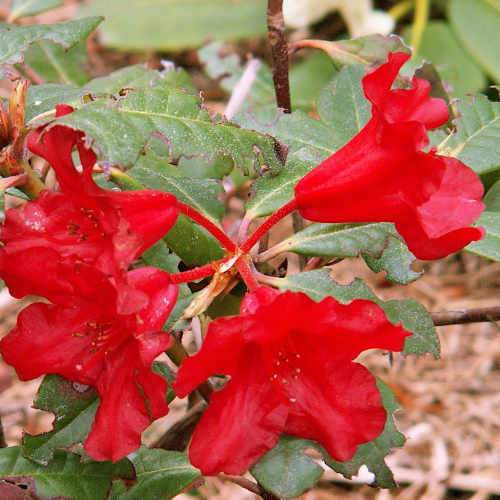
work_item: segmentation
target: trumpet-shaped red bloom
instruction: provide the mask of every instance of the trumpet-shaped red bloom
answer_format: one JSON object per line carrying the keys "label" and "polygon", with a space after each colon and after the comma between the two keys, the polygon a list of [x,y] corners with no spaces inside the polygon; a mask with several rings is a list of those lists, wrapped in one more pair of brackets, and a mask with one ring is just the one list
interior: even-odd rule
{"label": "trumpet-shaped red bloom", "polygon": [[342,305],[330,297],[316,303],[303,293],[281,292],[261,286],[244,298],[239,316],[219,319],[212,322],[201,350],[181,365],[174,388],[178,396],[183,397],[212,375],[225,374],[231,377],[223,389],[213,394],[208,408],[195,430],[189,451],[191,462],[205,474],[227,473],[240,475],[276,444],[281,432],[315,440],[321,443],[336,460],[346,460],[352,457],[358,445],[376,438],[384,428],[386,416],[374,378],[367,369],[353,361],[363,350],[374,348],[400,351],[409,333],[399,326],[392,325],[377,304],[364,300],[356,300],[348,305]]}
{"label": "trumpet-shaped red bloom", "polygon": [[413,253],[421,259],[441,258],[462,248],[472,241],[481,239],[484,233],[481,228],[469,227],[479,216],[484,207],[482,202],[483,188],[477,175],[459,160],[421,151],[428,143],[427,131],[446,123],[448,112],[444,100],[429,97],[430,85],[427,81],[414,77],[411,89],[391,88],[402,65],[407,61],[409,56],[403,53],[392,53],[387,62],[363,78],[364,93],[372,104],[372,118],[352,140],[310,172],[297,185],[295,191],[298,207],[302,216],[309,220],[323,222],[393,222]]}
{"label": "trumpet-shaped red bloom", "polygon": [[58,374],[77,382],[96,387],[101,400],[91,431],[85,443],[85,449],[92,458],[117,461],[140,446],[140,434],[150,423],[168,412],[166,397],[167,385],[164,378],[151,371],[151,361],[170,345],[170,336],[162,328],[176,301],[177,287],[170,283],[169,275],[155,268],[140,268],[127,273],[123,283],[114,282],[92,266],[57,261],[61,273],[67,264],[69,270],[67,278],[75,295],[67,295],[57,304],[35,303],[25,308],[19,315],[16,327],[0,341],[0,352],[7,363],[14,366],[21,380],[30,380],[45,374]]}
{"label": "trumpet-shaped red bloom", "polygon": [[[39,293],[24,287],[20,289],[17,272],[23,273],[25,249],[48,248],[57,251],[62,259],[73,256],[83,263],[94,265],[107,274],[114,274],[126,270],[129,264],[170,229],[176,220],[178,212],[175,197],[171,194],[150,190],[126,192],[117,192],[103,189],[96,185],[92,177],[92,169],[96,160],[95,154],[85,146],[83,133],[57,124],[51,128],[40,128],[29,135],[28,144],[31,150],[48,161],[55,170],[62,192],[44,191],[37,200],[26,203],[20,208],[8,210],[4,224],[0,232],[0,239],[4,245],[0,257],[0,274],[16,297],[29,293]],[[26,284],[38,289],[44,284],[34,282],[41,277],[34,272]],[[76,146],[81,162],[81,170],[77,169],[73,162],[72,153]],[[51,263],[36,262],[36,252],[30,255],[30,265],[41,268]],[[58,116],[70,112],[72,108],[58,106]]]}

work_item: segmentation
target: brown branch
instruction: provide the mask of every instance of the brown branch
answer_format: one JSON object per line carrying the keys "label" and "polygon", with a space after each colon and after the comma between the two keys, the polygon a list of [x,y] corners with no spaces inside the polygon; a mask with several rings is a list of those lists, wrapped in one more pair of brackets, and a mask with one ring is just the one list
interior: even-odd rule
{"label": "brown branch", "polygon": [[160,448],[170,450],[183,451],[187,446],[194,430],[206,407],[205,402],[201,401],[187,411],[183,418],[174,424],[167,430],[165,434],[154,443],[153,448]]}
{"label": "brown branch", "polygon": [[255,494],[260,496],[265,500],[278,500],[278,497],[274,496],[273,494],[266,491],[258,484],[246,478],[240,476],[236,476],[220,474],[218,476],[220,479],[230,481],[251,492]]}
{"label": "brown branch", "polygon": [[276,96],[277,106],[287,113],[291,113],[291,104],[289,80],[289,61],[288,46],[285,35],[285,27],[282,8],[283,0],[268,0],[267,18],[268,30],[268,38],[271,50],[273,78]]}
{"label": "brown branch", "polygon": [[4,448],[7,447],[2,422],[0,419],[0,448]]}
{"label": "brown branch", "polygon": [[431,316],[436,326],[439,326],[455,324],[462,324],[478,322],[491,322],[500,320],[500,306],[495,307],[479,308],[431,313]]}

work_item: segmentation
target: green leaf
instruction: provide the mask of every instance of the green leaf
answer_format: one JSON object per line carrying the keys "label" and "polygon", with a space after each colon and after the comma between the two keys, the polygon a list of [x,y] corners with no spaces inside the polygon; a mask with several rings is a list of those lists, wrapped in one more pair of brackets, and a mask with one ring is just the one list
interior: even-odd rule
{"label": "green leaf", "polygon": [[199,471],[190,465],[185,453],[158,449],[149,449],[142,447],[130,457],[136,472],[136,483],[127,491],[122,483],[115,483],[109,500],[128,500],[162,498],[171,499],[196,480],[200,475]]}
{"label": "green leaf", "polygon": [[12,0],[11,9],[8,18],[8,22],[11,23],[20,18],[32,16],[45,11],[53,9],[62,5],[62,0]]}
{"label": "green leaf", "polygon": [[329,270],[325,268],[319,270],[304,272],[281,279],[276,279],[275,285],[282,289],[287,289],[305,293],[317,302],[328,296],[332,296],[342,303],[348,303],[356,299],[363,299],[370,300],[378,304],[385,311],[388,318],[394,325],[401,322],[404,328],[412,332],[412,336],[406,338],[403,354],[414,354],[419,355],[431,352],[437,359],[440,353],[439,339],[437,336],[433,321],[429,314],[422,305],[411,299],[382,301],[372,292],[364,282],[358,279],[347,285],[338,284],[331,278]]}
{"label": "green leaf", "polygon": [[21,456],[21,448],[17,447],[0,448],[0,477],[19,484],[27,484],[26,478],[34,478],[35,494],[40,497],[65,497],[74,500],[100,500],[105,498],[111,486],[111,479],[117,476],[131,478],[133,474],[130,464],[127,459],[115,464],[109,462],[81,462],[81,457],[75,454],[57,451],[49,464],[44,466]]}
{"label": "green leaf", "polygon": [[48,375],[44,379],[38,391],[34,404],[35,408],[55,413],[55,418],[52,431],[36,435],[25,434],[23,442],[22,451],[24,456],[45,465],[53,458],[55,450],[68,447],[76,443],[84,441],[90,429],[99,402],[95,391],[90,388],[81,386],[56,375]]}
{"label": "green leaf", "polygon": [[290,251],[303,255],[324,257],[328,258],[337,257],[354,257],[361,254],[373,271],[378,272],[383,270],[387,272],[387,278],[398,283],[406,284],[418,278],[420,274],[412,271],[410,267],[415,258],[400,239],[392,224],[386,223],[379,223],[375,224],[312,224],[271,248],[267,253],[266,260],[279,254]]}
{"label": "green leaf", "polygon": [[329,85],[321,91],[318,103],[319,120],[312,118],[306,113],[300,110],[287,114],[268,109],[253,113],[241,113],[237,118],[238,123],[245,127],[265,133],[269,133],[288,146],[290,155],[300,151],[301,155],[317,159],[318,162],[332,154],[347,142],[364,126],[370,115],[368,102],[364,97],[362,90],[361,79],[365,72],[362,66],[356,65],[343,68],[333,79]]}
{"label": "green leaf", "polygon": [[329,83],[336,73],[336,69],[329,57],[325,54],[321,52],[317,52],[292,66],[290,70],[290,89],[293,109],[302,109],[306,111],[310,110],[315,104],[321,90]]}
{"label": "green leaf", "polygon": [[257,175],[264,165],[272,170],[278,170],[281,165],[276,155],[274,139],[250,130],[243,129],[222,119],[211,118],[198,97],[159,82],[155,87],[134,89],[121,99],[112,103],[102,100],[91,102],[72,113],[58,119],[55,123],[60,123],[85,132],[99,152],[101,160],[125,166],[132,166],[137,162],[144,148],[154,136],[161,136],[168,147],[168,154],[170,158],[197,156],[207,159],[229,157],[247,174]]}
{"label": "green leaf", "polygon": [[14,25],[0,24],[0,65],[22,63],[26,51],[33,43],[45,40],[51,41],[69,49],[88,37],[102,21],[103,17],[90,17],[77,20],[54,24],[18,26]]}
{"label": "green leaf", "polygon": [[[424,59],[433,63],[436,67],[443,80],[449,83],[453,88],[453,95],[463,95],[469,92],[481,91],[486,85],[486,78],[481,68],[470,57],[466,50],[461,44],[447,23],[443,21],[429,21],[423,34],[418,56],[419,60]],[[411,39],[411,30],[407,29],[404,33],[406,39]]]}
{"label": "green leaf", "polygon": [[79,86],[85,84],[89,78],[87,73],[83,68],[88,62],[85,44],[80,43],[68,51],[66,51],[56,44],[48,41],[41,41],[34,44],[28,50],[25,54],[25,62],[31,68],[47,82],[60,82],[71,85]]}
{"label": "green leaf", "polygon": [[[224,207],[218,198],[222,192],[222,187],[219,181],[208,179],[196,179],[184,177],[181,169],[167,164],[164,160],[149,152],[127,173],[147,187],[171,193],[179,199],[194,208],[215,224],[219,224],[224,212]],[[165,240],[171,249],[188,265],[200,265],[222,257],[223,252],[217,240],[204,229],[184,216],[180,216],[176,224],[166,236]]]}
{"label": "green leaf", "polygon": [[411,269],[411,264],[415,261],[415,257],[409,250],[405,243],[397,236],[392,235],[388,237],[386,246],[380,256],[378,257],[368,253],[363,253],[362,257],[366,262],[370,269],[377,273],[383,271],[387,272],[386,277],[389,281],[401,284],[407,284],[417,279],[421,276],[421,272],[416,272]]}
{"label": "green leaf", "polygon": [[438,149],[439,154],[455,157],[463,162],[480,175],[497,170],[500,166],[500,142],[498,138],[500,134],[500,103],[489,101],[486,96],[477,95],[459,102],[459,118],[453,121],[458,130],[442,142]]}
{"label": "green leaf", "polygon": [[186,6],[186,0],[158,0],[146,3],[140,0],[130,0],[124,10],[122,0],[108,0],[104,2],[94,0],[84,11],[85,15],[101,15],[106,17],[106,22],[101,31],[101,39],[103,44],[123,50],[154,50],[170,51],[199,47],[207,40],[236,40],[266,35],[266,0],[190,0]]}
{"label": "green leaf", "polygon": [[251,473],[263,488],[280,498],[295,498],[314,486],[323,473],[323,469],[310,458],[303,453],[306,448],[313,448],[317,446],[310,441],[289,436],[282,436],[276,446],[261,458],[257,464],[252,468]]}
{"label": "green leaf", "polygon": [[116,95],[123,89],[147,87],[163,78],[171,78],[170,74],[175,76],[184,71],[174,70],[164,73],[149,69],[142,65],[134,65],[115,71],[104,77],[97,78],[89,82],[85,86],[78,88],[66,85],[50,84],[35,85],[28,88],[27,101],[27,121],[31,121],[37,116],[52,110],[58,102],[78,106],[82,104],[82,97],[90,95],[94,98]]}
{"label": "green leaf", "polygon": [[476,223],[476,225],[481,226],[486,230],[486,236],[481,240],[467,246],[466,249],[471,252],[495,261],[500,261],[500,212],[494,211],[495,212],[485,211],[480,217]]}
{"label": "green leaf", "polygon": [[500,180],[498,180],[488,191],[486,195],[483,200],[486,206],[486,210],[492,212],[500,212]]}
{"label": "green leaf", "polygon": [[315,163],[303,161],[290,155],[285,165],[277,175],[267,174],[261,177],[255,181],[252,187],[253,195],[251,199],[247,204],[247,210],[246,217],[252,219],[268,215],[275,211],[291,199],[294,195],[294,188],[298,181],[309,171],[315,166]]}
{"label": "green leaf", "polygon": [[410,53],[410,48],[406,46],[401,38],[395,35],[386,36],[378,34],[374,34],[353,39],[336,41],[331,41],[315,40],[309,45],[322,49],[334,60],[344,65],[358,64],[369,65],[382,63],[386,61],[388,53],[395,52],[401,52]]}
{"label": "green leaf", "polygon": [[457,36],[475,59],[496,82],[500,82],[500,54],[498,50],[500,43],[500,33],[498,29],[500,22],[500,0],[450,0],[448,4],[448,14],[451,25]]}
{"label": "green leaf", "polygon": [[375,486],[382,488],[392,488],[396,487],[393,475],[391,471],[386,464],[384,459],[388,455],[392,448],[403,446],[405,439],[404,435],[399,432],[394,424],[393,414],[398,408],[397,402],[390,388],[380,380],[377,380],[377,385],[381,395],[383,405],[387,412],[387,418],[384,430],[381,435],[372,441],[359,446],[355,455],[350,461],[344,462],[338,462],[328,457],[325,451],[325,462],[333,469],[348,478],[350,478],[358,473],[360,466],[365,465],[375,476]]}
{"label": "green leaf", "polygon": [[346,143],[364,127],[371,115],[369,102],[365,97],[362,90],[361,80],[365,74],[365,67],[358,65],[343,68],[333,80],[321,91],[318,106],[318,110],[321,120],[333,128],[335,135],[335,142],[336,148],[338,148]]}
{"label": "green leaf", "polygon": [[182,169],[170,165],[153,153],[146,153],[132,169],[126,173],[146,186],[150,188],[171,193],[180,200],[194,208],[200,213],[217,225],[220,221],[224,213],[224,206],[219,198],[223,192],[221,182],[211,179],[196,179],[184,176]]}

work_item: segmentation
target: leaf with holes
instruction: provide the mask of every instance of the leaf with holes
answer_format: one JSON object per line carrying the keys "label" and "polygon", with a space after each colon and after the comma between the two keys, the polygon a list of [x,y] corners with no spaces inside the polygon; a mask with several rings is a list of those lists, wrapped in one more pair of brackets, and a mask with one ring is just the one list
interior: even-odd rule
{"label": "leaf with holes", "polygon": [[263,488],[280,498],[293,498],[299,496],[315,485],[323,473],[323,469],[303,452],[307,448],[316,448],[316,444],[310,441],[289,436],[282,436],[276,446],[261,458],[257,464],[252,468],[251,473]]}
{"label": "leaf with holes", "polygon": [[14,25],[0,24],[0,65],[21,63],[24,58],[24,54],[33,43],[45,40],[51,41],[60,45],[66,49],[69,49],[88,37],[89,34],[93,32],[103,19],[102,17],[90,17],[77,20],[54,24],[18,26]]}
{"label": "leaf with holes", "polygon": [[158,449],[149,449],[142,447],[130,457],[136,472],[136,483],[128,490],[122,481],[115,482],[109,497],[110,500],[134,500],[140,498],[173,498],[185,488],[194,482],[200,475],[199,471],[190,465],[185,453]]}
{"label": "leaf with holes", "polygon": [[281,165],[275,151],[275,142],[273,138],[251,130],[246,130],[219,118],[211,118],[198,97],[161,82],[153,87],[133,89],[125,97],[113,102],[98,100],[85,105],[69,115],[65,115],[54,122],[84,131],[98,152],[102,161],[125,166],[132,166],[137,162],[145,146],[155,137],[160,137],[164,141],[166,152],[169,158],[199,156],[206,159],[225,157],[231,158],[246,174],[258,175],[263,167],[278,171]]}
{"label": "leaf with holes", "polygon": [[12,0],[10,12],[7,21],[11,23],[20,18],[32,16],[58,7],[62,4],[62,0]]}
{"label": "leaf with holes", "polygon": [[74,500],[105,500],[111,485],[112,478],[120,477],[131,479],[134,475],[133,469],[129,461],[125,459],[117,463],[88,461],[82,462],[80,455],[59,451],[55,452],[53,459],[46,465],[41,465],[36,462],[22,457],[20,446],[0,449],[0,478],[8,480],[17,484],[27,485],[36,497],[48,498],[61,497],[70,498]]}
{"label": "leaf with holes", "polygon": [[133,65],[118,70],[103,77],[95,78],[79,89],[69,85],[47,84],[32,86],[28,87],[27,102],[27,121],[38,121],[37,117],[53,110],[56,104],[65,103],[77,107],[81,106],[86,99],[106,99],[110,97],[117,99],[123,91],[127,92],[131,89],[149,87],[161,81],[163,84],[182,89],[189,93],[197,93],[192,83],[189,75],[185,70],[173,68],[163,71],[151,70],[142,65]]}
{"label": "leaf with holes", "polygon": [[500,142],[498,138],[500,134],[500,103],[489,101],[486,96],[478,95],[462,100],[459,104],[459,118],[453,121],[457,128],[456,132],[443,141],[438,148],[438,154],[455,157],[462,161],[478,174],[482,175],[500,169]]}
{"label": "leaf with holes", "polygon": [[52,431],[36,435],[24,434],[22,452],[24,456],[45,465],[53,458],[55,450],[68,447],[76,443],[84,441],[90,429],[99,402],[96,394],[93,389],[73,383],[57,375],[47,375],[40,386],[34,404],[35,408],[55,413],[55,418]]}
{"label": "leaf with holes", "polygon": [[382,301],[374,294],[362,280],[358,279],[347,285],[341,285],[333,280],[328,269],[324,268],[319,270],[304,272],[276,280],[275,285],[282,289],[286,289],[303,292],[310,296],[314,300],[319,301],[328,296],[332,296],[342,303],[348,303],[356,299],[363,299],[370,300],[378,304],[385,312],[389,320],[394,324],[401,323],[405,329],[412,332],[412,336],[406,338],[403,354],[414,354],[418,355],[429,353],[438,358],[440,354],[440,346],[439,341],[432,318],[422,305],[411,299]]}

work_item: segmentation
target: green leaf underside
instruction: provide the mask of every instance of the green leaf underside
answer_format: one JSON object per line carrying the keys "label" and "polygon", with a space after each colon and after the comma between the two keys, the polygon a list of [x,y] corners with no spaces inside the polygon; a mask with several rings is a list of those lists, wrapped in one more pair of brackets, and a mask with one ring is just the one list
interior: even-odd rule
{"label": "green leaf underside", "polygon": [[496,170],[500,168],[500,130],[500,103],[489,101],[486,96],[478,95],[462,100],[459,104],[459,118],[454,122],[458,130],[443,142],[438,149],[439,154],[455,157],[462,161],[478,174],[482,175]]}
{"label": "green leaf underside", "polygon": [[0,65],[22,63],[25,51],[34,43],[44,40],[51,41],[60,45],[66,49],[69,49],[88,37],[89,34],[99,25],[103,18],[99,17],[90,17],[77,20],[54,24],[18,26],[14,25],[0,24]]}
{"label": "green leaf underside", "polygon": [[40,386],[34,404],[35,408],[55,413],[55,418],[52,431],[36,435],[25,434],[23,441],[22,452],[24,456],[46,465],[53,457],[56,449],[67,448],[76,443],[84,441],[90,429],[99,402],[95,391],[90,388],[75,384],[57,375],[47,375]]}
{"label": "green leaf underside", "polygon": [[385,312],[389,320],[394,324],[401,323],[404,328],[413,334],[406,338],[403,354],[413,354],[418,355],[430,353],[437,358],[440,354],[440,347],[433,320],[423,306],[413,299],[382,301],[372,292],[364,282],[356,278],[352,283],[345,285],[338,284],[331,277],[328,268],[301,273],[284,278],[275,284],[281,288],[305,293],[317,302],[328,296],[332,296],[341,303],[348,303],[356,299],[363,299],[370,300],[378,304]]}
{"label": "green leaf underside", "polygon": [[496,0],[449,0],[448,5],[448,13],[452,29],[474,58],[496,82],[500,82],[500,54],[498,50],[500,43],[500,34],[498,28],[500,24],[500,2]]}
{"label": "green leaf underside", "polygon": [[106,498],[113,478],[118,477],[130,478],[134,475],[129,461],[125,459],[115,464],[108,462],[81,461],[81,457],[75,454],[59,451],[55,452],[53,459],[45,466],[22,457],[20,447],[0,448],[0,477],[22,484],[27,484],[26,478],[33,478],[37,495],[41,497],[66,497],[75,500],[100,500]]}
{"label": "green leaf underside", "polygon": [[189,464],[186,453],[156,449],[149,449],[142,447],[130,457],[136,472],[136,482],[128,491],[122,481],[115,481],[110,496],[110,500],[128,500],[162,498],[168,499],[172,498],[196,480],[200,475],[199,471]]}
{"label": "green leaf underside", "polygon": [[258,175],[262,167],[278,170],[281,165],[275,153],[275,143],[272,138],[250,130],[243,129],[222,119],[211,119],[207,111],[203,109],[199,98],[171,86],[158,84],[154,87],[131,90],[123,99],[112,102],[98,100],[85,105],[74,112],[58,119],[55,123],[59,123],[84,131],[100,154],[103,161],[124,166],[132,166],[137,162],[143,149],[155,137],[161,137],[170,158],[198,156],[207,159],[222,157],[232,158],[236,165],[248,174]]}
{"label": "green leaf underside", "polygon": [[[461,96],[469,92],[481,91],[486,86],[486,78],[481,68],[475,63],[452,31],[447,23],[443,21],[431,21],[427,25],[423,35],[417,58],[419,60],[425,59],[433,63],[438,71],[443,80],[450,84],[453,89],[453,95],[457,95]],[[405,30],[405,38],[409,40],[411,37],[411,29]]]}
{"label": "green leaf underside", "polygon": [[420,274],[411,270],[410,265],[415,258],[400,239],[392,224],[386,223],[376,223],[374,224],[353,225],[345,224],[312,224],[278,244],[275,248],[279,248],[280,252],[290,251],[308,256],[331,257],[354,257],[361,254],[371,269],[376,272],[387,271],[387,279],[399,283],[406,284],[418,278]]}
{"label": "green leaf underside", "polygon": [[321,445],[313,441],[301,439],[291,436],[282,436],[276,447],[269,452],[252,468],[251,473],[266,490],[281,498],[289,498],[298,496],[314,486],[321,476],[324,470],[303,452],[307,449],[316,449],[322,453],[324,460],[328,466],[348,478],[356,475],[363,464],[375,475],[375,485],[384,488],[391,488],[396,486],[392,473],[386,464],[384,459],[394,447],[400,447],[404,444],[405,438],[396,428],[393,417],[393,413],[398,407],[394,396],[390,388],[381,381],[377,379],[377,385],[381,395],[383,405],[387,412],[387,418],[384,430],[375,440],[359,446],[355,455],[351,460],[344,462],[338,462],[332,459]]}
{"label": "green leaf underside", "polygon": [[62,0],[12,0],[11,9],[9,16],[9,22],[12,22],[17,19],[35,15],[45,11],[53,9],[62,5]]}
{"label": "green leaf underside", "polygon": [[130,0],[124,10],[122,0],[108,0],[104,2],[94,0],[83,12],[87,14],[106,16],[106,22],[101,31],[102,44],[125,50],[144,50],[155,49],[168,51],[199,47],[208,40],[235,40],[266,35],[266,0],[182,0],[157,0],[153,2],[144,2],[140,0]]}

